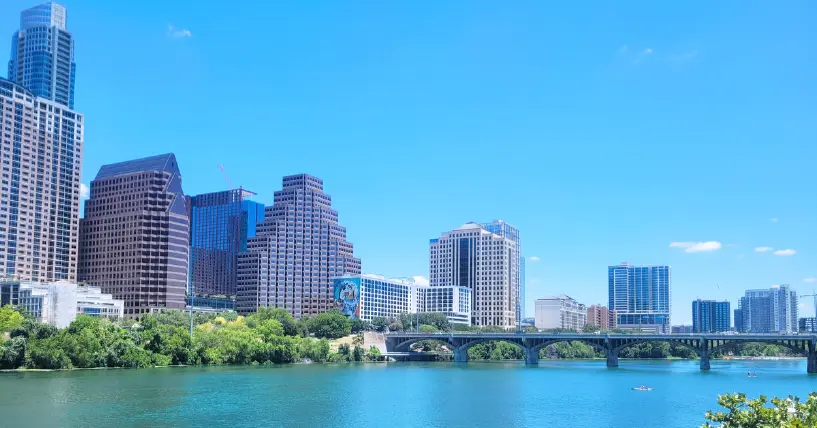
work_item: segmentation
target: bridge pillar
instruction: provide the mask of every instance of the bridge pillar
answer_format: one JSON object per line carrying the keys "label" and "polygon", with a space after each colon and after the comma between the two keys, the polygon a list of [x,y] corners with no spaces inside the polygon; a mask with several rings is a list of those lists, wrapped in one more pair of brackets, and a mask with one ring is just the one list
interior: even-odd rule
{"label": "bridge pillar", "polygon": [[526,364],[531,365],[538,365],[539,363],[539,351],[531,347],[527,347],[529,348],[525,348]]}
{"label": "bridge pillar", "polygon": [[817,351],[816,346],[814,340],[808,344],[807,370],[807,373],[811,374],[813,373],[817,373]]}
{"label": "bridge pillar", "polygon": [[702,337],[700,344],[701,349],[700,360],[700,370],[710,370],[709,343],[708,339],[703,339]]}
{"label": "bridge pillar", "polygon": [[608,348],[606,352],[607,356],[607,367],[610,368],[616,368],[619,366],[618,357],[618,350],[616,350]]}
{"label": "bridge pillar", "polygon": [[456,349],[455,347],[453,354],[455,364],[456,363],[464,363],[468,362],[468,355],[467,350],[462,347],[457,347]]}

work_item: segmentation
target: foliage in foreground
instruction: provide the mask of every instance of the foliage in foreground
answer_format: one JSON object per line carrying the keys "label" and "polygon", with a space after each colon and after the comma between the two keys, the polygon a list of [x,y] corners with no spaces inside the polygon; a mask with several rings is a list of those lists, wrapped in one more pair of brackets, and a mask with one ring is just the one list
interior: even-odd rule
{"label": "foliage in foreground", "polygon": [[772,398],[770,408],[766,395],[749,401],[744,393],[726,394],[718,397],[718,404],[726,410],[719,412],[708,411],[705,416],[707,421],[701,428],[721,427],[726,428],[803,428],[817,427],[817,393],[811,392],[805,403],[801,403],[799,398],[791,396],[787,398]]}
{"label": "foliage in foreground", "polygon": [[[96,317],[80,316],[65,329],[60,329],[25,318],[11,308],[1,308],[0,313],[0,327],[8,333],[8,340],[0,339],[0,369],[51,369],[117,367],[137,368],[168,365],[279,364],[310,360],[316,362],[377,360],[381,358],[377,349],[366,352],[358,345],[348,353],[351,357],[333,355],[327,338],[348,333],[351,329],[351,322],[344,317],[341,321],[334,312],[305,321],[295,320],[286,310],[262,308],[255,314],[245,317],[230,312],[219,314],[195,314],[193,337],[189,331],[189,315],[181,311],[169,311],[154,315],[146,315],[138,322],[124,320],[118,323]],[[310,328],[315,330],[317,338],[309,335]]]}

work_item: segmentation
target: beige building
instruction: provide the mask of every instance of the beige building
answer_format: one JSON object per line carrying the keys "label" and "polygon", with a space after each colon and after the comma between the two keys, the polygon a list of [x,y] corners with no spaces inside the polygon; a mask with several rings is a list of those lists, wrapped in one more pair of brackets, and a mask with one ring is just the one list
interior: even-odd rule
{"label": "beige building", "polygon": [[429,281],[431,287],[444,286],[455,286],[466,287],[471,290],[471,324],[477,326],[497,326],[511,329],[516,326],[520,281],[519,259],[516,243],[511,238],[492,233],[475,223],[468,223],[452,231],[443,233],[440,238],[430,240],[430,266]]}
{"label": "beige building", "polygon": [[34,95],[23,87],[4,79],[0,79],[0,185],[0,278],[8,277],[39,282],[76,281],[77,277],[80,180],[83,146],[83,116],[65,106]]}
{"label": "beige building", "polygon": [[607,329],[616,328],[614,314],[609,311],[608,307],[596,304],[587,308],[587,325],[594,325],[602,329]]}
{"label": "beige building", "polygon": [[540,330],[545,329],[564,329],[576,331],[582,331],[587,322],[587,311],[586,307],[567,295],[562,294],[558,296],[546,297],[541,299],[537,299],[535,303],[535,327]]}

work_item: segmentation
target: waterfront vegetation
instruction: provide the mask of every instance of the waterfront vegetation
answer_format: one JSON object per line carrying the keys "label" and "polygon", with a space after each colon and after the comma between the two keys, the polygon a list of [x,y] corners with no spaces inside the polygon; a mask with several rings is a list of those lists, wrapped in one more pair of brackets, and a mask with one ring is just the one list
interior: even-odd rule
{"label": "waterfront vegetation", "polygon": [[[104,319],[82,315],[64,329],[36,322],[8,305],[0,309],[0,329],[3,333],[0,339],[0,369],[55,369],[117,367],[136,368],[173,365],[270,364],[279,364],[305,361],[324,362],[375,361],[383,359],[377,347],[363,348],[362,323],[353,322],[338,312],[332,311],[314,317],[296,320],[284,310],[263,308],[249,316],[239,316],[235,312],[194,314],[194,326],[192,338],[189,329],[189,313],[178,310],[143,316],[139,321],[125,320],[114,322]],[[353,332],[358,333],[352,345],[341,345],[336,352],[331,352],[329,340],[349,335]]]}
{"label": "waterfront vegetation", "polygon": [[772,398],[770,407],[768,398],[764,396],[754,399],[748,399],[744,393],[724,394],[718,397],[718,403],[726,411],[708,411],[705,416],[706,421],[700,428],[711,428],[715,427],[730,428],[808,428],[817,427],[817,393],[811,393],[805,402],[801,402],[798,397],[790,396],[786,398]]}

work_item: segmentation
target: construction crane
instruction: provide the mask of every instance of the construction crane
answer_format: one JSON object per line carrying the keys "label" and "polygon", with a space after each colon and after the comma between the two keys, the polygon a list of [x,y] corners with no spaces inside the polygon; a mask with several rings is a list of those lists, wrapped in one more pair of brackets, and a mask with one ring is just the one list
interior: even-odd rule
{"label": "construction crane", "polygon": [[233,186],[224,168],[221,164],[218,164],[219,169],[220,169],[223,176],[226,181],[228,182],[229,188],[231,191],[233,188]]}
{"label": "construction crane", "polygon": [[809,295],[802,295],[798,296],[801,298],[808,297],[812,297],[813,299],[814,306],[815,310],[815,317],[812,321],[812,327],[811,329],[813,333],[817,327],[817,293],[813,289],[813,294]]}

